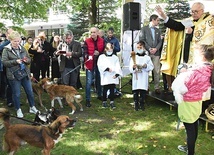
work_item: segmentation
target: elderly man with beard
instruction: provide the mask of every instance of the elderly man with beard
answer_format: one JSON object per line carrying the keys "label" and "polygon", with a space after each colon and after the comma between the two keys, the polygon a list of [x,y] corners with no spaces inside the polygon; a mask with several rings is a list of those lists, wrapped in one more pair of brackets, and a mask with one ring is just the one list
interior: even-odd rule
{"label": "elderly man with beard", "polygon": [[[204,5],[200,2],[195,2],[191,8],[191,18],[185,19],[181,22],[175,20],[169,17],[165,14],[160,6],[156,6],[156,11],[164,21],[166,27],[168,27],[164,40],[163,49],[161,57],[161,62],[162,66],[161,71],[167,75],[167,81],[170,91],[171,89],[171,85],[177,73],[177,68],[179,63],[187,63],[190,65],[194,63],[194,47],[197,43],[209,45],[214,45],[214,18],[209,12],[205,12]],[[184,21],[188,21],[192,22],[192,26],[190,25],[184,26]]]}

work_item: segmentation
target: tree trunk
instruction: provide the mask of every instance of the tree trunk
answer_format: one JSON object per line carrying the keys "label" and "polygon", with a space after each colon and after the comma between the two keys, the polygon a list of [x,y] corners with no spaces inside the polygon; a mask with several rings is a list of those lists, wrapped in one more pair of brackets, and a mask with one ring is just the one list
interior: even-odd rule
{"label": "tree trunk", "polygon": [[91,26],[97,24],[97,5],[96,4],[97,0],[91,0],[91,3],[89,9],[89,26]]}

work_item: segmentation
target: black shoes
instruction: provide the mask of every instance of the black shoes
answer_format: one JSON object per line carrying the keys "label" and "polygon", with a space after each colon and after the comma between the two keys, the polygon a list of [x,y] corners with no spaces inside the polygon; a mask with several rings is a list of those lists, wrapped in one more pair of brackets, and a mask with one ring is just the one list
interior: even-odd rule
{"label": "black shoes", "polygon": [[8,103],[7,106],[9,107],[13,107],[14,106],[13,103]]}
{"label": "black shoes", "polygon": [[86,107],[91,107],[90,101],[86,101]]}
{"label": "black shoes", "polygon": [[108,106],[106,101],[104,101],[103,104],[102,108],[107,108]]}
{"label": "black shoes", "polygon": [[138,111],[139,107],[139,103],[137,102],[135,102],[134,105],[135,111]]}
{"label": "black shoes", "polygon": [[140,107],[138,103],[133,103],[135,104],[134,107],[135,111],[138,111],[140,109],[143,111],[145,111],[145,107],[144,104],[146,103],[142,104],[141,102]]}
{"label": "black shoes", "polygon": [[145,106],[143,105],[141,105],[141,110],[144,111],[145,111]]}

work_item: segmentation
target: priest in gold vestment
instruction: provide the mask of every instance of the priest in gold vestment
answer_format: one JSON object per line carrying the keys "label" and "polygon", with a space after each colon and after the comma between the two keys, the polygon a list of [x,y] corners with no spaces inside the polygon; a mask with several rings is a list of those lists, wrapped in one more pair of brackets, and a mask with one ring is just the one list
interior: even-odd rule
{"label": "priest in gold vestment", "polygon": [[214,45],[214,18],[210,13],[206,12],[204,12],[204,6],[201,2],[197,2],[192,5],[191,10],[191,17],[187,19],[183,20],[183,21],[187,20],[191,21],[193,25],[189,27],[187,25],[186,27],[180,22],[170,18],[165,14],[160,6],[158,6],[155,8],[157,12],[164,20],[165,26],[168,27],[166,31],[161,58],[162,68],[161,66],[161,71],[167,75],[166,77],[169,90],[170,92],[171,88],[171,84],[173,81],[177,73],[177,68],[179,63],[183,63],[192,64],[194,63],[194,57],[196,57],[196,55],[194,55],[194,45],[198,43],[202,44],[213,45]]}

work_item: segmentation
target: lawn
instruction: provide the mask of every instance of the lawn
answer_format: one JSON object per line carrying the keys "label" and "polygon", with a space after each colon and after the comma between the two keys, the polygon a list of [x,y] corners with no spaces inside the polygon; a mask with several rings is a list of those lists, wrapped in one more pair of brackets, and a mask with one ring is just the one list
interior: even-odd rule
{"label": "lawn", "polygon": [[[88,108],[85,107],[85,101],[82,102],[84,109],[83,113],[79,111],[79,107],[77,105],[77,110],[71,117],[77,120],[76,126],[72,129],[68,129],[61,139],[59,143],[57,143],[51,153],[53,155],[183,155],[184,153],[178,151],[177,146],[181,144],[185,144],[185,130],[181,125],[180,130],[176,131],[177,119],[178,121],[176,109],[170,110],[168,105],[162,102],[147,97],[145,111],[135,111],[132,105],[133,101],[132,95],[126,92],[131,92],[131,84],[124,85],[129,81],[130,77],[127,77],[122,80],[122,86],[125,85],[122,91],[125,92],[121,98],[116,98],[115,103],[117,108],[113,110],[109,109],[102,109],[102,105],[101,101],[97,100],[95,93],[92,93],[92,107]],[[200,123],[198,140],[196,146],[196,155],[207,155],[213,153],[213,141],[211,138],[212,133],[206,133],[202,127],[202,124]],[[17,155],[36,155],[41,154],[41,149],[27,145],[23,145],[17,153]],[[29,108],[25,101],[25,94],[22,92],[22,109],[25,116],[24,118],[30,120],[34,120],[34,115],[28,113]],[[43,95],[43,102],[47,108],[50,108],[50,100],[45,92]],[[60,109],[61,113],[68,115],[71,109],[67,106],[62,109]],[[12,123],[27,123],[12,117]],[[38,106],[38,98],[35,96],[35,101],[39,110],[44,111],[44,108]],[[0,100],[1,107],[6,107],[5,101]],[[15,115],[15,111],[14,108],[9,108],[11,114]],[[83,85],[85,84],[85,78],[83,75],[81,80]],[[0,133],[1,137],[5,130],[1,128]],[[83,90],[79,90],[82,95],[85,95],[84,88]],[[55,107],[59,108],[59,104],[55,103]],[[0,154],[7,154],[1,150]],[[2,147],[2,141],[0,144]]]}

